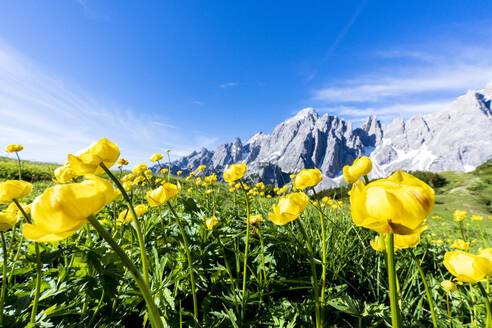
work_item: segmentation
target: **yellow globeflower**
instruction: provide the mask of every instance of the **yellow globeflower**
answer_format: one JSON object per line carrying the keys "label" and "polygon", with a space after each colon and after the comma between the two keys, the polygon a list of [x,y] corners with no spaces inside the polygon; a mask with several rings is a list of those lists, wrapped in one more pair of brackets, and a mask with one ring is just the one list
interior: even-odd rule
{"label": "yellow globeflower", "polygon": [[160,172],[162,173],[160,174],[165,174],[169,171],[168,170],[167,168],[163,168],[163,170],[162,168]]}
{"label": "yellow globeflower", "polygon": [[161,160],[163,157],[164,156],[158,153],[156,153],[152,155],[149,160],[152,162],[155,162]]}
{"label": "yellow globeflower", "polygon": [[178,176],[182,174],[182,173],[181,169],[180,171],[177,171],[176,175],[178,175]]}
{"label": "yellow globeflower", "polygon": [[450,247],[454,249],[457,249],[465,251],[469,250],[470,246],[469,242],[465,242],[464,240],[460,239],[456,240],[455,241]]}
{"label": "yellow globeflower", "polygon": [[0,182],[0,204],[10,203],[13,199],[20,199],[30,194],[32,190],[32,184],[28,182],[19,180],[8,180],[4,182]]}
{"label": "yellow globeflower", "polygon": [[18,220],[16,215],[11,215],[13,214],[5,212],[0,212],[0,231],[5,231],[10,229],[16,224]]}
{"label": "yellow globeflower", "polygon": [[482,221],[484,219],[483,216],[477,215],[472,215],[471,220],[474,221]]}
{"label": "yellow globeflower", "polygon": [[467,213],[466,211],[462,210],[455,210],[454,214],[453,212],[453,216],[455,220],[456,221],[461,221],[466,217]]}
{"label": "yellow globeflower", "polygon": [[[9,215],[17,217],[17,220],[23,219],[24,217],[23,213],[21,212],[15,203],[10,203],[6,210],[5,211],[6,214]],[[30,214],[31,210],[31,204],[19,203],[26,214]]]}
{"label": "yellow globeflower", "polygon": [[117,162],[119,166],[123,166],[128,165],[128,161],[126,159],[122,158]]}
{"label": "yellow globeflower", "polygon": [[492,273],[492,260],[481,256],[475,255],[462,251],[452,251],[445,254],[443,263],[447,270],[460,281],[475,283],[481,281],[486,277]]}
{"label": "yellow globeflower", "polygon": [[[127,209],[127,210],[122,211],[119,215],[117,221],[116,219],[116,224],[119,225],[123,223],[124,224],[131,222],[134,218],[132,212]],[[142,216],[148,211],[148,207],[144,204],[139,204],[141,205],[137,205],[134,209],[137,216],[138,217]]]}
{"label": "yellow globeflower", "polygon": [[223,177],[226,182],[230,182],[235,181],[243,177],[247,170],[247,167],[245,163],[241,163],[239,164],[234,164],[230,166],[224,171],[223,176]]}
{"label": "yellow globeflower", "polygon": [[492,248],[480,248],[478,252],[478,255],[484,257],[485,257],[491,260],[492,262]]}
{"label": "yellow globeflower", "polygon": [[6,152],[10,153],[22,151],[23,150],[23,146],[19,144],[11,144],[6,147]]}
{"label": "yellow globeflower", "polygon": [[54,180],[54,182],[59,183],[65,183],[69,182],[74,178],[78,176],[68,163],[67,163],[62,166],[55,169],[54,173],[56,180]]}
{"label": "yellow globeflower", "polygon": [[200,165],[197,169],[198,172],[201,172],[205,170],[206,166],[207,165]]}
{"label": "yellow globeflower", "polygon": [[154,207],[162,205],[170,199],[174,198],[179,192],[179,189],[177,185],[170,183],[165,183],[156,189],[151,190],[146,193],[146,197],[150,206]]}
{"label": "yellow globeflower", "polygon": [[[404,235],[394,234],[394,251],[399,249],[414,248],[419,244],[420,240],[420,233],[414,233],[416,234]],[[383,252],[385,247],[382,239],[378,234],[373,242],[371,239],[370,243],[371,247],[377,251]]]}
{"label": "yellow globeflower", "polygon": [[346,165],[343,169],[343,174],[345,179],[347,183],[353,183],[359,179],[363,176],[367,175],[372,169],[372,161],[367,157],[365,156],[354,160],[352,166]]}
{"label": "yellow globeflower", "polygon": [[70,154],[68,156],[68,161],[72,169],[79,175],[90,174],[101,174],[105,171],[100,167],[101,162],[108,168],[112,167],[116,162],[120,156],[120,152],[118,146],[107,139],[103,138],[89,146],[88,148],[81,150],[74,155]]}
{"label": "yellow globeflower", "polygon": [[297,174],[293,183],[294,188],[298,189],[299,190],[303,190],[309,187],[312,187],[318,184],[322,180],[322,176],[320,170],[316,168],[314,169],[305,169],[301,171],[301,172]]}
{"label": "yellow globeflower", "polygon": [[141,163],[133,168],[132,173],[133,175],[137,176],[143,173],[147,170],[147,165],[145,163]]}
{"label": "yellow globeflower", "polygon": [[440,284],[445,290],[449,292],[455,291],[457,290],[457,286],[451,281],[449,280],[445,280],[440,283]]}
{"label": "yellow globeflower", "polygon": [[229,188],[229,192],[233,193],[236,189],[234,188]]}
{"label": "yellow globeflower", "polygon": [[41,242],[62,240],[73,234],[82,226],[87,222],[87,217],[98,212],[103,209],[105,205],[109,203],[120,195],[113,187],[111,183],[103,179],[93,175],[88,175],[84,181],[80,183],[57,185],[46,189],[42,195],[38,196],[32,204],[31,213],[33,224],[27,223],[23,225],[23,234],[29,240]]}
{"label": "yellow globeflower", "polygon": [[262,220],[262,218],[263,218],[261,214],[257,214],[259,215],[251,215],[249,221],[250,224],[253,225],[259,225]]}
{"label": "yellow globeflower", "polygon": [[393,233],[403,235],[412,234],[421,232],[426,227],[421,225],[427,216],[431,213],[434,205],[434,191],[426,184],[413,176],[402,171],[397,171],[386,179],[381,179],[370,183],[366,186],[360,180],[354,184],[350,193],[351,211],[353,222],[357,225],[365,227],[381,233]]}
{"label": "yellow globeflower", "polygon": [[292,193],[285,196],[281,197],[279,201],[277,206],[273,206],[273,213],[268,213],[270,220],[275,224],[280,225],[284,225],[298,218],[305,209],[309,204],[309,198],[306,194],[302,193]]}
{"label": "yellow globeflower", "polygon": [[218,223],[218,219],[214,216],[213,216],[209,218],[205,218],[205,228],[208,230],[213,230],[216,225],[217,227]]}

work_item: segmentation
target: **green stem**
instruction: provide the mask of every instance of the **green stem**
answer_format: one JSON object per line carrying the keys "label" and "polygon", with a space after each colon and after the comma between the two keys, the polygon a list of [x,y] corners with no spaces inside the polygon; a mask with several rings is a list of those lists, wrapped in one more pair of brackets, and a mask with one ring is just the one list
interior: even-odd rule
{"label": "green stem", "polygon": [[119,257],[134,279],[142,293],[147,306],[150,321],[153,328],[163,328],[160,313],[154,301],[149,287],[136,267],[124,251],[113,239],[108,231],[99,223],[95,216],[91,215],[87,219],[94,227],[98,232],[102,238],[106,241]]}
{"label": "green stem", "polygon": [[4,306],[4,303],[7,285],[7,250],[4,233],[2,230],[1,234],[3,253],[3,268],[2,283],[0,295],[0,326],[3,326]]}
{"label": "green stem", "polygon": [[20,158],[18,154],[18,152],[16,152],[16,154],[18,161],[18,168],[19,180],[22,180],[21,167],[21,162]]}
{"label": "green stem", "polygon": [[450,324],[451,328],[453,328],[452,316],[451,313],[449,299],[449,291],[447,291],[446,294],[446,302],[448,315],[450,322]]}
{"label": "green stem", "polygon": [[195,286],[195,282],[193,270],[193,266],[188,241],[184,230],[181,224],[180,220],[169,201],[167,203],[173,215],[174,216],[180,230],[182,237],[187,258],[189,268],[190,276],[190,280],[192,291],[193,300],[194,314],[194,319],[197,320],[198,318],[198,309],[196,293]]}
{"label": "green stem", "polygon": [[363,177],[366,184],[369,184],[370,182],[367,176],[368,175],[364,175]]}
{"label": "green stem", "polygon": [[491,328],[492,326],[492,311],[490,302],[488,298],[487,293],[480,282],[477,283],[477,284],[482,295],[483,296],[487,314],[486,325],[485,327],[487,328]]}
{"label": "green stem", "polygon": [[310,257],[310,262],[312,274],[312,281],[314,293],[315,310],[316,324],[316,328],[321,328],[320,306],[319,301],[319,293],[318,280],[317,276],[313,250],[304,227],[300,219],[296,219],[301,232],[305,240],[306,246],[308,250]]}
{"label": "green stem", "polygon": [[88,327],[95,327],[92,324],[94,321],[100,309],[104,299],[105,294],[105,290],[104,287],[98,304],[89,322]]}
{"label": "green stem", "polygon": [[391,233],[386,235],[386,249],[387,267],[389,288],[390,298],[390,302],[392,321],[392,328],[402,328],[401,316],[398,301],[398,294],[396,286],[396,277],[394,255],[394,235]]}
{"label": "green stem", "polygon": [[266,286],[268,282],[266,271],[265,263],[264,248],[264,244],[262,236],[261,231],[258,227],[257,230],[260,242],[261,252],[262,268],[265,281]]}
{"label": "green stem", "polygon": [[134,219],[133,221],[135,226],[135,229],[137,233],[137,238],[139,243],[140,253],[143,269],[143,275],[145,283],[150,287],[149,276],[149,266],[147,257],[145,251],[145,242],[138,219],[138,217],[136,214],[130,198],[123,187],[120,182],[101,161],[100,166],[116,185],[121,192],[124,199],[127,203],[129,208],[133,215]]}
{"label": "green stem", "polygon": [[428,285],[424,272],[418,260],[415,256],[412,250],[413,249],[408,249],[411,256],[413,260],[416,265],[422,280],[425,290],[429,306],[431,312],[432,320],[434,328],[437,328],[437,321],[433,303],[431,294]]}
{"label": "green stem", "polygon": [[477,315],[476,310],[476,303],[473,290],[473,287],[471,283],[469,283],[470,292],[470,296],[472,301],[472,323],[473,321],[475,328],[476,326],[476,319]]}
{"label": "green stem", "polygon": [[459,227],[460,231],[463,241],[467,241],[466,240],[464,232],[463,225],[462,221],[459,221]]}
{"label": "green stem", "polygon": [[34,323],[36,322],[36,318],[39,299],[40,294],[41,280],[41,265],[39,247],[38,242],[34,243],[35,247],[36,257],[36,277],[35,294],[34,301],[33,305],[30,319],[30,323]]}
{"label": "green stem", "polygon": [[[326,269],[327,265],[326,260],[326,240],[325,223],[323,214],[320,208],[318,210],[320,218],[321,229],[322,239],[322,272],[321,279],[322,283],[321,290],[321,314],[320,312],[321,320],[321,326],[323,327],[324,316],[325,298],[326,275]],[[315,196],[315,199],[319,202],[321,201],[318,197],[313,186],[312,188],[313,192]]]}
{"label": "green stem", "polygon": [[234,300],[234,304],[236,309],[236,313],[239,313],[239,309],[237,300],[236,291],[237,288],[236,281],[233,276],[232,273],[225,251],[225,249],[222,243],[219,235],[217,235],[217,239],[223,256],[226,268],[227,271],[231,282],[231,286]]}
{"label": "green stem", "polygon": [[12,266],[9,277],[8,278],[8,284],[10,284],[12,279],[13,278],[16,265],[20,252],[21,249],[24,236],[22,234],[18,245],[15,256],[14,257],[11,262],[12,262]]}
{"label": "green stem", "polygon": [[243,275],[242,292],[241,315],[241,322],[244,322],[245,305],[246,299],[246,289],[247,267],[247,257],[248,253],[249,235],[249,231],[250,223],[249,225],[250,209],[249,198],[244,187],[244,182],[240,179],[240,183],[245,197],[246,203],[247,218],[246,219],[246,231],[245,248],[243,262]]}

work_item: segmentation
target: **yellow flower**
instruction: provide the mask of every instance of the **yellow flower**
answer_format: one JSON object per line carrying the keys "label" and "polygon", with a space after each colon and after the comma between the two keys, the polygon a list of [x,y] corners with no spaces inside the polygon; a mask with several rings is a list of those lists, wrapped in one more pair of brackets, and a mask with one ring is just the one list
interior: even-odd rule
{"label": "yellow flower", "polygon": [[[23,219],[24,217],[23,213],[21,212],[15,203],[10,203],[6,210],[5,211],[6,214],[9,215],[16,217],[17,217],[17,220]],[[31,204],[20,203],[21,206],[25,213],[29,215],[31,211]]]}
{"label": "yellow flower", "polygon": [[291,174],[290,177],[291,180],[293,180],[297,177],[296,176],[295,174]]}
{"label": "yellow flower", "polygon": [[205,194],[208,194],[206,195],[214,193],[216,191],[213,189],[209,189],[205,191]]}
{"label": "yellow flower", "polygon": [[[394,251],[399,249],[414,248],[419,244],[420,240],[420,233],[415,233],[417,234],[403,235],[394,234]],[[377,251],[382,252],[385,247],[382,240],[378,234],[373,242],[371,239],[370,243],[371,247]]]}
{"label": "yellow flower", "polygon": [[352,166],[346,165],[343,169],[343,173],[345,180],[349,183],[353,183],[359,179],[363,176],[367,175],[372,169],[372,161],[367,157],[365,156],[354,160]]}
{"label": "yellow flower", "polygon": [[152,162],[155,162],[161,160],[163,157],[163,155],[156,153],[152,155],[149,160]]}
{"label": "yellow flower", "polygon": [[170,150],[168,149],[167,148],[166,153],[170,153]]}
{"label": "yellow flower", "polygon": [[18,220],[16,215],[11,215],[13,214],[5,212],[0,212],[0,231],[6,231],[10,229],[16,224]]}
{"label": "yellow flower", "polygon": [[369,183],[366,187],[360,180],[353,184],[350,197],[352,221],[357,225],[365,227],[381,233],[394,233],[403,235],[417,233],[421,232],[426,227],[421,225],[424,220],[432,211],[434,204],[434,191],[425,183],[409,174],[402,171],[397,171],[386,179],[382,179]]}
{"label": "yellow flower", "polygon": [[151,190],[146,193],[146,197],[148,201],[150,206],[155,207],[163,204],[169,200],[173,198],[179,193],[179,189],[177,185],[170,183],[165,183],[156,189]]}
{"label": "yellow flower", "polygon": [[66,164],[62,166],[55,169],[54,173],[56,180],[54,180],[54,182],[59,183],[65,183],[69,182],[74,178],[78,176],[68,163],[66,163]]}
{"label": "yellow flower", "polygon": [[312,187],[318,184],[322,180],[322,176],[320,170],[316,168],[314,169],[305,169],[296,175],[293,185],[297,190],[303,190],[309,187]]}
{"label": "yellow flower", "polygon": [[166,174],[168,171],[168,169],[166,168],[162,169],[161,169],[160,173],[161,171],[161,174]]}
{"label": "yellow flower", "polygon": [[223,177],[226,182],[230,182],[235,181],[243,177],[246,172],[247,168],[247,167],[245,163],[242,163],[238,164],[234,164],[230,166],[224,171],[223,176]]}
{"label": "yellow flower", "polygon": [[103,179],[93,175],[87,175],[85,180],[81,183],[77,183],[58,185],[46,189],[42,195],[38,196],[32,204],[31,215],[34,224],[27,223],[23,225],[23,234],[29,240],[41,242],[62,240],[72,235],[82,226],[87,222],[87,217],[98,212],[104,208],[104,206],[114,200],[119,195],[113,187],[111,183]]}
{"label": "yellow flower", "polygon": [[217,182],[217,177],[215,173],[209,176],[205,177],[205,182],[209,184],[214,184],[212,183]]}
{"label": "yellow flower", "polygon": [[68,156],[68,161],[73,170],[79,175],[90,174],[101,174],[105,171],[100,167],[100,163],[103,163],[108,169],[114,165],[120,156],[120,152],[118,146],[107,139],[103,138],[89,146],[88,148],[81,150],[74,155],[70,154]]}
{"label": "yellow flower", "polygon": [[436,240],[431,240],[431,243],[438,245],[442,245],[444,242],[440,239]]}
{"label": "yellow flower", "polygon": [[132,181],[135,177],[132,173],[128,173],[130,174],[127,174],[121,178],[122,183],[123,182]]}
{"label": "yellow flower", "polygon": [[455,240],[455,241],[450,247],[454,249],[457,249],[465,251],[469,250],[470,247],[468,242],[463,241],[465,240],[459,239],[457,240]]}
{"label": "yellow flower", "polygon": [[440,283],[440,284],[445,290],[449,292],[455,291],[457,290],[457,286],[451,281],[449,280],[445,280]]}
{"label": "yellow flower", "polygon": [[478,215],[472,215],[471,220],[474,221],[482,221],[484,218],[482,216]]}
{"label": "yellow flower", "polygon": [[492,273],[492,260],[481,256],[475,255],[462,251],[452,251],[445,254],[443,263],[447,270],[460,281],[475,283],[481,281],[486,277]]}
{"label": "yellow flower", "polygon": [[13,199],[20,199],[30,194],[32,190],[32,184],[28,182],[24,181],[16,180],[8,180],[4,182],[0,182],[0,204],[4,204],[13,201]]}
{"label": "yellow flower", "polygon": [[[128,210],[125,210],[120,213],[116,222],[117,225],[125,224],[131,222],[134,218],[132,212],[127,209]],[[141,205],[137,205],[134,209],[137,216],[138,217],[142,216],[148,211],[148,207],[144,204],[139,204]]]}
{"label": "yellow flower", "polygon": [[298,218],[305,209],[309,204],[309,198],[306,194],[302,193],[292,193],[285,196],[281,197],[279,201],[277,206],[273,206],[273,213],[268,213],[270,220],[275,224],[280,225],[284,225]]}
{"label": "yellow flower", "polygon": [[480,248],[478,252],[478,255],[484,257],[485,257],[492,261],[492,248]]}
{"label": "yellow flower", "polygon": [[259,225],[262,220],[262,215],[260,214],[256,215],[251,215],[249,221],[250,224],[253,225]]}
{"label": "yellow flower", "polygon": [[442,219],[442,217],[440,216],[433,216],[430,218],[435,219]]}
{"label": "yellow flower", "polygon": [[126,159],[122,158],[117,162],[119,166],[123,166],[128,165],[128,161]]}
{"label": "yellow flower", "polygon": [[214,216],[213,216],[209,218],[205,218],[205,228],[208,230],[213,230],[216,225],[218,225],[218,219]]}
{"label": "yellow flower", "polygon": [[229,192],[233,193],[236,189],[235,188],[231,188],[230,187]]}
{"label": "yellow flower", "polygon": [[187,192],[190,193],[194,190],[190,187],[190,188],[187,189]]}
{"label": "yellow flower", "polygon": [[197,169],[198,172],[201,172],[205,170],[206,166],[204,165],[200,165]]}
{"label": "yellow flower", "polygon": [[267,195],[266,196],[267,199],[269,199],[273,197],[269,194]]}
{"label": "yellow flower", "polygon": [[23,146],[19,144],[10,144],[12,145],[8,145],[6,149],[6,152],[10,153],[22,151],[23,150]]}
{"label": "yellow flower", "polygon": [[179,172],[178,170],[176,174],[178,175],[178,176],[182,174],[182,173],[181,169]]}
{"label": "yellow flower", "polygon": [[132,172],[136,177],[147,170],[147,165],[143,163],[141,163],[133,168]]}
{"label": "yellow flower", "polygon": [[466,217],[467,213],[466,211],[460,210],[455,210],[454,214],[453,212],[453,216],[455,220],[456,221],[461,221]]}

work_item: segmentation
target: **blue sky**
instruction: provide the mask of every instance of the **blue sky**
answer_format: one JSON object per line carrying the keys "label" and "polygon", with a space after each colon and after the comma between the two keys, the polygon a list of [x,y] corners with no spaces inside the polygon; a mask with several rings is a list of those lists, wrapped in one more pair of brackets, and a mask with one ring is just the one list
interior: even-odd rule
{"label": "blue sky", "polygon": [[259,130],[269,134],[275,125],[306,107],[314,107],[320,114],[328,113],[346,118],[358,125],[369,115],[375,115],[388,122],[395,117],[445,110],[455,98],[470,89],[482,89],[492,78],[492,27],[490,23],[491,1],[485,1],[238,1],[127,1],[62,0],[56,1],[6,1],[0,3],[0,147],[13,143],[23,143],[23,158],[63,162],[67,153],[74,152],[103,137],[115,141],[133,165],[146,160],[153,153],[171,149],[173,156],[183,155],[203,146],[211,149],[238,136],[245,140]]}

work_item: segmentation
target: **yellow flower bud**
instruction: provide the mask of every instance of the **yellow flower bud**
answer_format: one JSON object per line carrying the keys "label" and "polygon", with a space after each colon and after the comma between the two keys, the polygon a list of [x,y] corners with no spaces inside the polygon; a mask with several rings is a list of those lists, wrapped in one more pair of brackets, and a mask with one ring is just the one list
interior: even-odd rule
{"label": "yellow flower bud", "polygon": [[470,244],[469,243],[464,241],[465,240],[457,239],[459,240],[455,240],[455,241],[450,247],[454,249],[457,249],[465,251],[469,250],[470,246]]}
{"label": "yellow flower bud", "polygon": [[218,223],[218,219],[214,216],[213,216],[209,218],[205,218],[205,228],[208,230],[213,230],[216,225],[217,227]]}
{"label": "yellow flower bud", "polygon": [[[414,248],[419,244],[420,240],[420,233],[415,233],[417,234],[403,235],[394,234],[394,251],[399,249]],[[382,252],[385,248],[383,241],[378,234],[375,238],[375,241],[370,241],[371,247],[377,251]]]}
{"label": "yellow flower bud", "polygon": [[118,165],[121,166],[123,166],[128,165],[128,161],[126,159],[122,158],[118,161]]}
{"label": "yellow flower bud", "polygon": [[11,144],[6,147],[6,152],[11,153],[15,152],[19,152],[23,150],[23,146],[19,144]]}
{"label": "yellow flower bud", "polygon": [[[125,210],[120,213],[116,222],[117,225],[125,224],[131,222],[134,218],[134,217],[131,211],[127,209],[128,210]],[[135,212],[138,217],[142,216],[148,211],[148,207],[144,204],[139,204],[141,205],[138,205],[134,208]]]}
{"label": "yellow flower bud", "polygon": [[176,174],[178,175],[178,176],[182,174],[182,173],[181,169],[179,172],[178,170]]}
{"label": "yellow flower bud", "polygon": [[147,170],[147,165],[143,163],[141,163],[133,168],[132,172],[136,177]]}
{"label": "yellow flower bud", "polygon": [[16,224],[18,220],[16,215],[11,215],[13,214],[5,212],[0,212],[0,231],[6,231],[10,229]]}
{"label": "yellow flower bud", "polygon": [[319,169],[315,168],[316,169],[305,169],[296,175],[293,185],[296,189],[301,190],[303,190],[309,187],[312,187],[318,184],[322,179],[322,177],[321,173]]}
{"label": "yellow flower bud", "polygon": [[346,165],[343,169],[343,173],[345,180],[349,183],[353,183],[359,179],[363,176],[367,175],[372,169],[372,162],[368,157],[364,156],[355,160],[351,166]]}
{"label": "yellow flower bud", "polygon": [[457,286],[451,281],[449,280],[445,280],[440,283],[440,284],[445,290],[449,292],[455,291],[457,290]]}
{"label": "yellow flower bud", "polygon": [[59,183],[65,183],[69,182],[74,178],[78,176],[68,163],[64,165],[55,169],[54,173],[56,180],[54,180],[54,182]]}
{"label": "yellow flower bud", "polygon": [[247,167],[245,163],[241,163],[239,164],[234,164],[230,166],[224,171],[223,176],[223,177],[226,182],[230,182],[235,181],[243,177],[247,170]]}
{"label": "yellow flower bud", "polygon": [[74,155],[70,154],[68,156],[68,161],[71,167],[78,175],[91,174],[101,174],[105,172],[100,166],[102,162],[108,169],[114,165],[120,156],[120,152],[118,146],[107,139],[103,138],[89,146],[88,148],[81,150]]}
{"label": "yellow flower bud", "polygon": [[251,215],[249,221],[250,224],[253,225],[260,225],[258,224],[262,221],[262,217],[263,218],[261,214],[257,214],[259,215]]}
{"label": "yellow flower bud", "polygon": [[163,155],[156,153],[152,155],[149,160],[152,162],[155,162],[161,160],[163,157]]}
{"label": "yellow flower bud", "polygon": [[270,220],[275,224],[280,225],[284,225],[298,218],[305,209],[309,204],[309,198],[306,194],[302,193],[291,193],[291,194],[281,197],[279,201],[277,206],[273,206],[273,213],[268,213]]}
{"label": "yellow flower bud", "polygon": [[454,214],[453,212],[453,216],[455,220],[456,221],[461,221],[466,217],[467,213],[466,211],[460,210],[455,210]]}
{"label": "yellow flower bud", "polygon": [[13,199],[20,199],[30,194],[32,190],[32,184],[28,182],[24,181],[16,180],[8,180],[4,182],[0,182],[0,204],[4,204],[13,201]]}
{"label": "yellow flower bud", "polygon": [[425,183],[409,174],[402,171],[398,171],[386,179],[381,179],[370,183],[366,186],[361,181],[357,181],[352,188],[350,198],[352,219],[355,224],[361,226],[368,228],[381,233],[394,233],[403,235],[417,233],[421,232],[425,228],[422,224],[424,220],[432,211],[434,204],[434,191]]}
{"label": "yellow flower bud", "polygon": [[475,283],[484,280],[488,275],[492,274],[492,260],[481,256],[475,255],[462,251],[452,251],[446,253],[444,257],[443,263],[447,270],[460,281]]}
{"label": "yellow flower bud", "polygon": [[491,260],[492,262],[492,248],[480,248],[478,252],[478,255],[484,257],[485,257]]}
{"label": "yellow flower bud", "polygon": [[38,196],[32,204],[31,215],[34,224],[23,224],[23,234],[28,240],[41,242],[62,240],[72,235],[82,226],[87,222],[87,217],[100,211],[109,203],[118,197],[118,193],[110,182],[93,175],[88,175],[83,182],[77,183],[58,185],[46,189],[42,195]]}
{"label": "yellow flower bud", "polygon": [[179,187],[174,184],[170,183],[166,183],[156,189],[148,191],[146,194],[146,197],[148,201],[150,206],[155,207],[163,204],[169,200],[175,197],[179,192]]}

